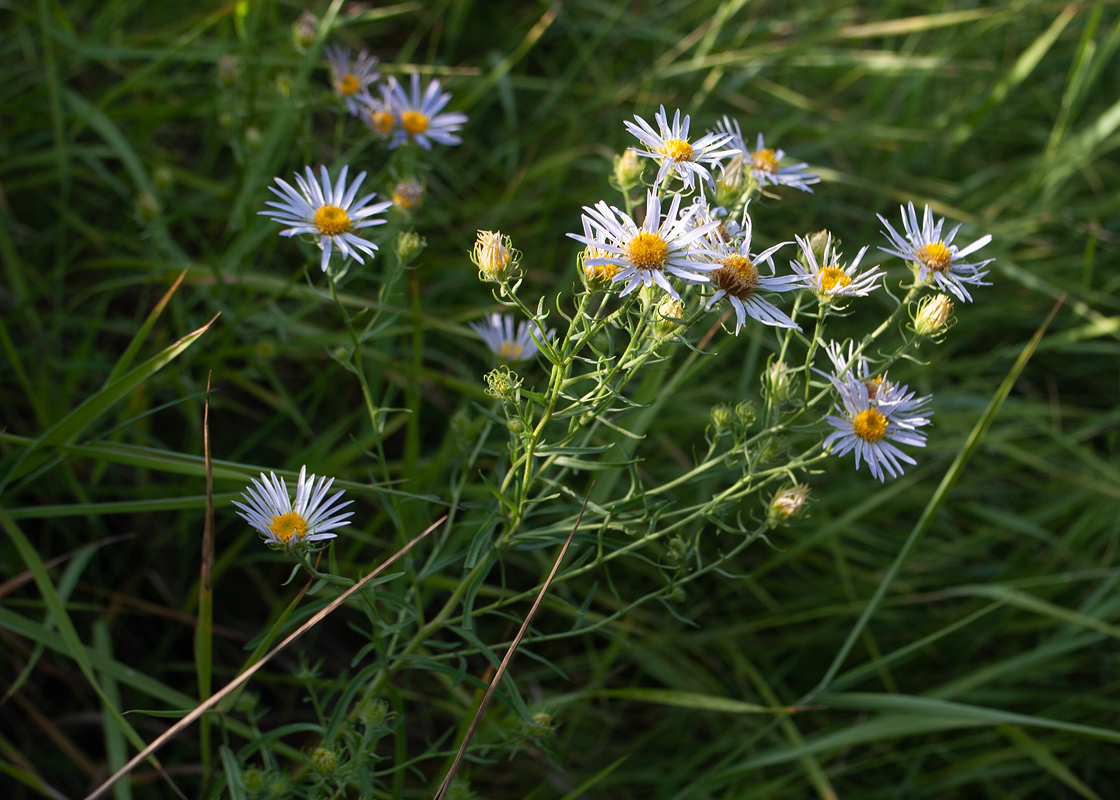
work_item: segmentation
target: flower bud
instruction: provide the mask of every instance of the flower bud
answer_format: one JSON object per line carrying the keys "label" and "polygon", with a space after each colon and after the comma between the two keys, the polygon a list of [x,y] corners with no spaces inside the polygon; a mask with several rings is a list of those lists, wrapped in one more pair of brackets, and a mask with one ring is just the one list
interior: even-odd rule
{"label": "flower bud", "polygon": [[424,188],[414,178],[397,184],[392,191],[392,200],[395,206],[399,209],[406,212],[411,211],[419,206],[423,199]]}
{"label": "flower bud", "polygon": [[259,128],[251,125],[246,128],[244,132],[244,139],[247,149],[251,151],[258,149],[262,141],[263,136]]}
{"label": "flower bud", "polygon": [[265,782],[265,776],[263,772],[256,768],[248,768],[241,773],[241,780],[243,788],[250,793],[255,793],[259,792],[264,788]]}
{"label": "flower bud", "polygon": [[237,81],[239,74],[239,61],[232,55],[227,53],[222,55],[219,59],[217,69],[219,82],[224,86],[229,87],[233,86]]}
{"label": "flower bud", "polygon": [[688,544],[681,536],[675,536],[668,542],[667,549],[667,556],[671,561],[678,562],[682,560],[686,556],[688,549]]}
{"label": "flower bud", "polygon": [[769,508],[769,518],[772,525],[785,523],[795,519],[803,513],[808,499],[809,487],[801,484],[794,485],[781,490],[772,498]]}
{"label": "flower bud", "polygon": [[415,259],[426,246],[426,240],[413,231],[403,232],[398,233],[396,244],[396,252],[402,265],[406,264]]}
{"label": "flower bud", "polygon": [[507,420],[507,428],[509,432],[515,435],[522,434],[525,430],[525,426],[522,420],[515,417]]}
{"label": "flower bud", "polygon": [[290,74],[285,71],[278,73],[275,79],[275,86],[278,93],[284,98],[289,98],[292,87],[292,80]]}
{"label": "flower bud", "polygon": [[160,212],[160,208],[158,202],[154,196],[147,192],[142,192],[138,197],[136,201],[136,214],[145,222],[149,222],[155,218]]}
{"label": "flower bud", "polygon": [[328,775],[333,773],[337,767],[337,755],[332,751],[326,748],[318,747],[313,752],[310,759],[312,768],[321,775]]}
{"label": "flower bud", "polygon": [[912,329],[918,336],[932,338],[937,336],[946,331],[948,326],[953,304],[946,294],[937,294],[923,299],[919,304],[913,323]]}
{"label": "flower bud", "polygon": [[806,238],[817,264],[823,267],[831,265],[826,263],[826,251],[830,242],[834,245],[832,249],[834,254],[839,244],[839,240],[832,241],[830,232],[826,230],[821,230],[807,236]]}
{"label": "flower bud", "polygon": [[386,724],[390,717],[389,705],[386,701],[378,699],[369,699],[362,703],[358,710],[357,715],[359,720],[364,726],[373,728],[380,727]]}
{"label": "flower bud", "polygon": [[509,402],[518,403],[520,399],[521,378],[507,367],[503,366],[488,373],[485,377],[487,384],[487,393],[498,399]]}
{"label": "flower bud", "polygon": [[657,307],[653,326],[656,334],[661,338],[667,338],[672,336],[682,327],[685,314],[685,308],[683,303],[670,297],[666,297]]}
{"label": "flower bud", "polygon": [[725,430],[731,422],[733,414],[733,410],[729,405],[721,404],[712,408],[711,413],[711,423],[717,432]]}
{"label": "flower bud", "polygon": [[763,389],[767,398],[775,403],[784,402],[790,396],[791,382],[791,377],[788,371],[788,367],[783,361],[774,361],[768,365],[762,376]]}
{"label": "flower bud", "polygon": [[478,267],[480,280],[487,282],[500,282],[516,269],[515,255],[519,255],[512,248],[510,237],[504,236],[500,232],[483,231],[479,230],[472,255],[472,261]]}
{"label": "flower bud", "polygon": [[645,165],[638,155],[636,149],[628,148],[622,155],[614,157],[614,176],[619,186],[626,190],[638,184],[642,176]]}
{"label": "flower bud", "polygon": [[727,207],[734,205],[739,199],[742,194],[744,182],[744,158],[742,153],[736,153],[723,168],[719,179],[716,184],[716,205]]}
{"label": "flower bud", "polygon": [[745,400],[736,405],[734,411],[737,422],[744,428],[749,428],[754,422],[756,418],[756,411],[753,403],[749,401]]}
{"label": "flower bud", "polygon": [[579,255],[579,267],[584,284],[589,291],[595,292],[608,290],[613,282],[613,278],[621,269],[615,264],[596,265],[586,265],[586,259],[601,257],[602,253],[592,248],[587,248]]}
{"label": "flower bud", "polygon": [[310,11],[306,9],[292,26],[292,37],[293,45],[298,52],[302,54],[316,42],[317,34],[318,18]]}

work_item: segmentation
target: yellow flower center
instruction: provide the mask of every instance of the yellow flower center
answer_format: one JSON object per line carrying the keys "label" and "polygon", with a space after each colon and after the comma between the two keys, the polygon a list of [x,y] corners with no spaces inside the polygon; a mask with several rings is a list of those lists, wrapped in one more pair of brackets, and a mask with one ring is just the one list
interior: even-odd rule
{"label": "yellow flower center", "polygon": [[831,291],[838,286],[844,288],[850,285],[851,279],[844,271],[837,267],[825,267],[818,272],[818,279],[821,290],[825,292]]}
{"label": "yellow flower center", "polygon": [[644,231],[632,238],[625,248],[626,258],[636,267],[649,270],[662,268],[668,259],[669,245],[657,234]]}
{"label": "yellow flower center", "polygon": [[776,173],[778,170],[778,163],[775,157],[775,149],[766,148],[757,151],[751,154],[751,159],[752,165],[755,170],[763,171],[769,173]]}
{"label": "yellow flower center", "polygon": [[406,132],[410,135],[417,135],[422,133],[428,128],[429,120],[423,113],[409,110],[402,113],[401,116],[402,124]]}
{"label": "yellow flower center", "polygon": [[[584,267],[584,272],[586,280],[593,288],[604,288],[611,283],[614,277],[621,269],[618,265],[612,264],[606,264],[602,265],[593,265]],[[599,257],[599,252],[589,248],[590,257]]]}
{"label": "yellow flower center", "polygon": [[498,355],[507,360],[519,360],[524,352],[524,348],[516,342],[510,341],[506,341],[501,343],[498,349]]}
{"label": "yellow flower center", "polygon": [[351,226],[351,222],[345,210],[339,207],[331,205],[325,205],[316,211],[314,222],[321,234],[328,236],[334,236],[348,231]]}
{"label": "yellow flower center", "polygon": [[668,157],[676,162],[687,161],[691,161],[693,157],[693,148],[686,140],[678,138],[674,138],[665,141],[665,144],[658,148],[659,153]]}
{"label": "yellow flower center", "polygon": [[353,74],[346,74],[338,83],[338,89],[341,94],[346,95],[351,95],[355,93],[359,90],[360,86],[359,82]]}
{"label": "yellow flower center", "polygon": [[870,442],[876,442],[882,439],[886,432],[887,420],[877,409],[867,409],[857,415],[853,421],[853,428],[856,435],[863,440]]}
{"label": "yellow flower center", "polygon": [[282,542],[286,545],[291,543],[293,539],[300,542],[307,532],[307,523],[298,513],[293,511],[285,514],[274,516],[268,529]]}
{"label": "yellow flower center", "polygon": [[393,116],[390,112],[382,110],[373,110],[371,113],[371,121],[374,129],[383,135],[388,135],[392,130],[394,126],[394,121]]}
{"label": "yellow flower center", "polygon": [[940,239],[938,242],[924,245],[917,249],[916,254],[917,259],[928,268],[939,273],[948,272],[952,264],[952,260],[949,248]]}
{"label": "yellow flower center", "polygon": [[759,281],[758,271],[747,256],[739,254],[732,254],[720,260],[721,267],[713,273],[713,283],[720,289],[737,298],[742,298],[750,295],[757,288]]}
{"label": "yellow flower center", "polygon": [[419,185],[408,183],[396,185],[392,194],[394,204],[406,210],[409,210],[420,204],[422,197],[422,190]]}

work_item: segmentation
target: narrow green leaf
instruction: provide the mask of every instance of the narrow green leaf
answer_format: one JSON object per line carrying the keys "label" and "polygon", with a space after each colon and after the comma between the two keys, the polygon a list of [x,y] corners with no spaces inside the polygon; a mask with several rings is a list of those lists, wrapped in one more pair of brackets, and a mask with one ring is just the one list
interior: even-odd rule
{"label": "narrow green leaf", "polygon": [[606,690],[595,692],[589,696],[633,700],[663,705],[733,714],[760,714],[791,713],[795,709],[775,707],[768,707],[729,698],[675,690],[636,688]]}

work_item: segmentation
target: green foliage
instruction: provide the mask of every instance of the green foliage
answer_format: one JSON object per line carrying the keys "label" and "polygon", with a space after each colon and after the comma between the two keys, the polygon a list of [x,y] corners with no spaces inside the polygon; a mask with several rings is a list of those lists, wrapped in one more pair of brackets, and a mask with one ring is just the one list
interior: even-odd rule
{"label": "green foliage", "polygon": [[[0,768],[16,797],[81,795],[199,701],[193,648],[205,491],[201,418],[208,374],[216,509],[212,668],[215,691],[338,595],[338,585],[288,578],[292,561],[262,546],[229,503],[260,470],[292,478],[305,463],[346,490],[357,516],[311,570],[355,581],[445,512],[451,519],[415,552],[263,669],[239,696],[161,749],[157,762],[189,796],[428,797],[444,775],[485,688],[589,492],[586,522],[479,729],[453,790],[463,797],[1108,797],[1116,784],[1120,438],[1116,435],[1120,309],[1109,265],[1117,252],[1120,16],[1106,3],[913,4],[628,1],[317,3],[319,41],[293,29],[301,7],[266,1],[203,8],[174,3],[17,0],[0,20],[0,344],[6,364],[0,371],[0,619],[8,700],[0,705]],[[936,420],[917,469],[884,487],[835,457],[715,509],[737,465],[705,460],[753,441],[774,405],[804,397],[816,377],[781,365],[773,333],[752,325],[696,349],[666,345],[633,384],[591,399],[603,408],[629,409],[625,424],[572,440],[545,430],[537,456],[554,470],[540,485],[509,476],[540,424],[551,369],[573,353],[560,342],[518,369],[519,389],[497,403],[486,377],[495,364],[466,323],[497,309],[511,280],[528,315],[572,315],[583,284],[576,266],[580,207],[638,186],[622,121],[664,105],[691,114],[697,131],[729,113],[823,175],[814,195],[752,200],[756,235],[767,244],[829,228],[849,252],[883,243],[876,212],[896,223],[898,203],[912,200],[993,238],[991,281],[890,373],[935,398]],[[260,216],[270,180],[308,164],[368,170],[387,196],[401,183],[422,187],[422,202],[390,211],[377,258],[329,279],[318,270],[318,251]],[[386,73],[437,75],[469,118],[460,147],[391,156],[331,96],[322,42],[370,47]],[[515,267],[482,284],[475,231],[501,231]],[[837,335],[863,335],[896,308],[873,295],[837,322]],[[593,366],[625,352],[626,340],[578,327]],[[149,762],[115,796],[175,796]],[[686,526],[647,512],[648,487],[699,513]],[[788,517],[771,503],[796,480],[811,487],[812,502]],[[584,415],[556,385],[556,426],[583,431]],[[1060,296],[1066,299],[1027,363],[1018,360]],[[798,430],[767,444],[767,455],[794,453]],[[883,337],[910,335],[900,316]],[[689,320],[661,314],[663,331]]]}

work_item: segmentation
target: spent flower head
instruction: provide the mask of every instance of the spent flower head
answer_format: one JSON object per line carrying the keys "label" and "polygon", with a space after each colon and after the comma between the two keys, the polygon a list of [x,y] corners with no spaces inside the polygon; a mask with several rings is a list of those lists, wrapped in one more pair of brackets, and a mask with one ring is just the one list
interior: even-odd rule
{"label": "spent flower head", "polygon": [[292,25],[292,38],[294,47],[298,52],[303,53],[314,44],[317,38],[318,19],[314,13],[305,9]]}
{"label": "spent flower head", "polygon": [[949,291],[964,303],[973,301],[965,285],[979,286],[990,285],[981,279],[989,273],[983,268],[995,259],[969,262],[967,257],[991,241],[993,237],[989,234],[960,249],[952,242],[962,225],[957,225],[942,237],[945,218],[934,219],[932,209],[926,205],[920,225],[913,202],[901,208],[905,235],[901,235],[881,214],[877,216],[887,229],[884,233],[891,247],[879,247],[882,251],[902,258],[910,263],[919,283],[932,285],[942,291]]}
{"label": "spent flower head", "polygon": [[468,119],[465,114],[458,112],[439,113],[451,99],[452,94],[442,91],[438,80],[432,79],[422,94],[419,73],[411,73],[410,92],[404,90],[393,75],[388,79],[386,96],[388,109],[393,113],[396,123],[391,135],[390,148],[396,148],[410,139],[426,150],[430,150],[433,142],[445,145],[457,145],[463,140],[453,132],[459,130]]}
{"label": "spent flower head", "polygon": [[551,340],[557,331],[550,329],[546,335],[534,321],[521,321],[514,332],[514,316],[493,312],[481,321],[469,323],[487,345],[491,351],[504,361],[512,363],[528,361],[539,352],[538,341]]}
{"label": "spent flower head", "polygon": [[712,254],[702,237],[719,226],[715,221],[696,227],[690,225],[694,207],[680,215],[681,196],[674,194],[664,217],[660,198],[653,189],[647,193],[645,220],[641,227],[626,213],[601,201],[593,207],[584,206],[583,224],[584,234],[566,234],[591,248],[592,253],[583,259],[584,269],[600,266],[613,266],[618,268],[611,281],[626,284],[619,295],[625,296],[641,285],[649,286],[656,284],[677,300],[681,298],[667,278],[674,275],[689,284],[707,283],[710,279],[704,274],[718,268],[708,259]]}
{"label": "spent flower head", "polygon": [[266,201],[274,210],[258,212],[288,227],[279,234],[288,237],[299,234],[310,234],[318,237],[318,245],[322,249],[321,268],[326,271],[333,248],[337,247],[344,257],[351,257],[364,264],[359,250],[372,256],[378,247],[375,243],[355,235],[354,231],[382,224],[387,220],[373,216],[393,205],[390,201],[365,205],[377,196],[375,192],[354,200],[367,173],[361,172],[351,185],[347,185],[348,165],[342,168],[336,184],[332,187],[327,169],[323,165],[320,172],[321,181],[317,181],[310,167],[305,167],[304,176],[294,174],[299,191],[277,176],[274,181],[281,188],[268,187],[282,202]]}
{"label": "spent flower head", "polygon": [[771,500],[768,511],[768,516],[771,526],[791,522],[803,514],[807,505],[809,494],[809,489],[807,485],[795,483],[791,486],[785,488],[776,493]]}
{"label": "spent flower head", "polygon": [[511,238],[503,235],[500,231],[479,231],[471,256],[471,260],[479,270],[479,279],[485,282],[499,283],[503,280],[517,275],[521,252],[513,248]]}
{"label": "spent flower head", "polygon": [[[830,234],[825,237],[823,248],[814,247],[814,242],[794,236],[801,249],[800,258],[789,263],[795,272],[804,276],[806,285],[813,290],[822,303],[838,298],[857,296],[865,296],[876,288],[879,280],[883,275],[878,266],[874,266],[861,273],[857,272],[860,262],[869,248],[865,245],[846,268],[841,265],[841,254],[836,249]],[[821,254],[819,260],[817,254],[818,248]]]}
{"label": "spent flower head", "polygon": [[378,62],[377,57],[371,55],[363,49],[352,63],[350,58],[351,51],[349,47],[338,45],[327,45],[324,49],[331,72],[331,83],[337,96],[342,99],[351,115],[359,116],[363,106],[371,100],[368,87],[381,76],[375,69]]}
{"label": "spent flower head", "polygon": [[637,154],[657,160],[660,165],[654,185],[660,185],[671,172],[675,172],[689,190],[693,189],[697,177],[710,186],[714,183],[709,167],[719,164],[723,158],[735,155],[735,149],[725,148],[731,136],[725,133],[708,133],[693,142],[689,141],[690,116],[685,115],[682,123],[680,109],[676,110],[671,124],[663,104],[654,116],[658,127],[656,131],[643,119],[635,114],[635,122],[625,121],[626,129],[649,149],[636,151]]}
{"label": "spent flower head", "polygon": [[725,116],[717,126],[717,132],[729,135],[728,146],[743,153],[744,161],[750,169],[752,177],[760,185],[768,184],[789,186],[807,192],[812,192],[811,185],[820,182],[820,177],[809,171],[806,162],[780,166],[785,154],[784,150],[765,147],[764,137],[762,133],[758,134],[754,151],[747,146],[738,121]]}
{"label": "spent flower head", "polygon": [[238,514],[257,530],[266,544],[275,549],[286,551],[313,546],[317,542],[335,538],[336,534],[331,531],[347,525],[353,513],[341,511],[353,501],[338,503],[345,492],[341,491],[327,498],[327,494],[335,479],[306,474],[306,465],[300,471],[296,487],[296,496],[293,504],[285,480],[270,472],[268,476],[261,472],[259,479],[254,478],[243,493],[244,504],[234,501]]}

